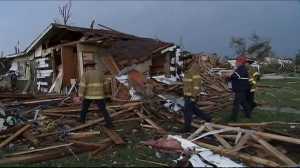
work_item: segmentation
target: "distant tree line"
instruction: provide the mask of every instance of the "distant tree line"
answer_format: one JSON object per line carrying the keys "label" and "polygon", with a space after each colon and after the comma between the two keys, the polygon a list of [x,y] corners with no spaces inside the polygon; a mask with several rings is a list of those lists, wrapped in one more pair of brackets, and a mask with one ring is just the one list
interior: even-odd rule
{"label": "distant tree line", "polygon": [[248,38],[236,37],[232,37],[230,42],[230,46],[234,51],[236,55],[246,54],[250,57],[260,62],[264,61],[265,57],[272,57],[274,54],[272,50],[271,41],[266,39],[261,38],[260,36],[255,33],[254,33]]}

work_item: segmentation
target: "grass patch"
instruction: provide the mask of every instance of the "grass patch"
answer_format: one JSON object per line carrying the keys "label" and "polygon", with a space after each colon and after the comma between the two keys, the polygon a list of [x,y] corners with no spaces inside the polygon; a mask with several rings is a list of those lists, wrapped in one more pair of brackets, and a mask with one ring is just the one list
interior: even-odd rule
{"label": "grass patch", "polygon": [[262,80],[257,84],[260,85],[265,85],[275,87],[279,87],[277,88],[258,88],[258,92],[257,90],[256,95],[257,102],[268,105],[268,106],[277,107],[288,107],[300,110],[300,79],[280,79],[278,80]]}

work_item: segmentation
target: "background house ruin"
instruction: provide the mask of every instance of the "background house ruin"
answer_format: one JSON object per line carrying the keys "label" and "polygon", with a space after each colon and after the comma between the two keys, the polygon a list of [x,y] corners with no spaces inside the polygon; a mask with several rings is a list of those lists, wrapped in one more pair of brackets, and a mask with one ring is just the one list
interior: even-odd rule
{"label": "background house ruin", "polygon": [[172,70],[171,58],[175,57],[178,47],[173,44],[153,39],[139,37],[111,30],[86,28],[55,24],[52,23],[36,38],[22,54],[15,57],[13,62],[24,62],[18,65],[18,69],[24,69],[23,64],[25,64],[25,68],[30,74],[25,77],[23,83],[19,85],[18,89],[27,89],[31,88],[38,92],[44,93],[48,92],[52,84],[56,81],[61,68],[62,78],[60,82],[62,88],[71,86],[71,79],[76,79],[78,82],[83,71],[83,65],[85,60],[91,59],[95,61],[97,69],[104,70],[106,75],[117,75],[123,69],[131,65],[135,65],[135,69],[143,73],[154,74],[168,74]]}

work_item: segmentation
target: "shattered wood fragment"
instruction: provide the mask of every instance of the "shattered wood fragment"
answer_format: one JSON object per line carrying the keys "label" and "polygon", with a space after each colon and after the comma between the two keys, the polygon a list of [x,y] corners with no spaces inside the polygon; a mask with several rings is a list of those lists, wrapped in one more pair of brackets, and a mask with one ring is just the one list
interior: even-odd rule
{"label": "shattered wood fragment", "polygon": [[110,141],[108,142],[107,142],[104,144],[100,146],[95,150],[91,153],[91,157],[94,157],[98,154],[103,151],[107,148],[112,145],[112,142]]}
{"label": "shattered wood fragment", "polygon": [[208,144],[197,141],[195,143],[204,148],[210,149],[211,150],[221,155],[223,155],[234,158],[243,160],[243,161],[256,164],[261,165],[272,167],[279,167],[280,165],[278,163],[265,159],[259,157],[253,156],[246,154],[234,152],[230,152],[230,151],[224,149],[224,148]]}
{"label": "shattered wood fragment", "polygon": [[36,139],[30,130],[25,131],[22,135],[22,136],[32,143],[34,146],[37,146],[39,143],[38,139]]}
{"label": "shattered wood fragment", "polygon": [[78,115],[64,114],[50,113],[43,113],[43,115],[45,115],[49,117],[63,117],[61,116],[65,117],[76,118],[80,118],[80,116]]}
{"label": "shattered wood fragment", "polygon": [[139,116],[152,126],[160,133],[163,134],[167,134],[167,131],[160,127],[153,121],[143,114],[137,111],[136,112],[138,116]]}
{"label": "shattered wood fragment", "polygon": [[125,144],[124,140],[114,131],[110,129],[103,127],[102,126],[102,130],[112,139],[114,143],[118,145],[123,144]]}
{"label": "shattered wood fragment", "polygon": [[96,143],[88,142],[73,140],[69,140],[69,143],[70,141],[73,145],[74,143],[74,146],[80,146],[82,148],[94,148],[94,149],[102,146],[104,142],[105,143],[109,142],[112,140],[108,138],[105,139],[101,140],[101,142]]}
{"label": "shattered wood fragment", "polygon": [[[94,147],[89,147],[87,146],[83,148],[79,146],[79,147],[74,148],[72,147],[73,145],[62,148],[58,148],[57,150],[45,151],[24,155],[13,157],[4,158],[0,159],[0,165],[8,164],[12,164],[23,163],[23,164],[28,163],[36,163],[44,161],[47,161],[60,158],[71,155],[76,154],[81,154],[85,152],[91,151],[95,149]],[[102,145],[107,147],[111,145],[111,143],[103,143]],[[74,152],[71,153],[69,149],[70,149]]]}
{"label": "shattered wood fragment", "polygon": [[21,155],[23,155],[36,152],[47,151],[60,148],[68,146],[70,146],[74,143],[70,143],[66,144],[59,145],[53,146],[51,146],[43,148],[37,149],[26,151],[14,153],[6,155],[4,156],[8,157],[11,157]]}
{"label": "shattered wood fragment", "polygon": [[15,133],[2,142],[1,141],[0,148],[0,149],[7,145],[13,140],[23,133],[24,132],[32,126],[28,124],[29,125],[26,125],[19,130]]}
{"label": "shattered wood fragment", "polygon": [[201,133],[205,128],[206,126],[205,125],[201,125],[201,127],[199,128],[192,134],[186,139],[191,140]]}
{"label": "shattered wood fragment", "polygon": [[85,139],[93,137],[100,135],[100,131],[94,131],[92,132],[84,132],[74,133],[70,133],[70,134],[69,138],[72,139]]}
{"label": "shattered wood fragment", "polygon": [[[224,147],[229,149],[233,147],[223,138],[219,135],[217,134],[213,134],[217,139]],[[209,131],[213,131],[213,129],[210,125],[206,125],[206,126]]]}
{"label": "shattered wood fragment", "polygon": [[256,140],[268,151],[273,155],[283,162],[284,163],[288,165],[286,166],[297,166],[297,164],[289,158],[283,154],[270,144],[264,140],[255,135],[251,135],[252,138]]}
{"label": "shattered wood fragment", "polygon": [[[70,131],[74,131],[89,127],[90,126],[97,124],[98,124],[103,121],[104,121],[104,118],[103,117],[95,120],[93,120],[88,122],[88,123],[80,125],[77,127],[71,129]],[[134,109],[134,107],[133,107],[123,110],[120,111],[112,114],[111,117],[115,117],[126,112],[130,111]]]}

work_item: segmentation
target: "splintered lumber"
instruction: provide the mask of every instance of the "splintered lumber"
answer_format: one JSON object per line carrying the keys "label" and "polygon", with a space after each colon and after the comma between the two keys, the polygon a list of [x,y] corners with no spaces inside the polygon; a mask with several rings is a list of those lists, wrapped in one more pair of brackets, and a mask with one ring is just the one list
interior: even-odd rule
{"label": "splintered lumber", "polygon": [[[217,124],[209,123],[212,127],[220,129],[226,128],[230,128],[235,129],[238,131],[246,132],[250,132],[249,131],[254,133],[254,135],[260,136],[260,137],[268,139],[272,139],[274,140],[286,142],[300,145],[300,139],[289,137],[278,135],[268,133],[257,131],[250,130],[244,129],[237,127],[233,127]],[[200,127],[200,125],[196,124],[192,124],[192,126]]]}
{"label": "splintered lumber", "polygon": [[100,131],[94,131],[90,132],[84,132],[74,133],[70,133],[70,137],[68,138],[73,139],[84,139],[94,137],[98,135],[100,135]]}
{"label": "splintered lumber", "polygon": [[238,143],[231,151],[232,152],[237,152],[242,149],[247,142],[251,136],[250,135],[252,134],[249,133],[247,133],[243,136],[242,137]]}
{"label": "splintered lumber", "polygon": [[201,125],[201,127],[199,128],[192,134],[186,139],[191,140],[201,133],[205,128],[205,125]]}
{"label": "splintered lumber", "polygon": [[[232,146],[222,137],[218,134],[213,134],[220,143],[226,148],[232,148]],[[210,125],[206,125],[207,129],[210,131],[214,131],[212,127]]]}
{"label": "splintered lumber", "polygon": [[143,119],[157,130],[159,134],[160,133],[163,134],[167,134],[167,131],[160,127],[153,121],[146,116],[140,112],[136,111],[137,115]]}
{"label": "splintered lumber", "polygon": [[[76,127],[70,129],[69,131],[71,132],[83,129],[91,126],[96,124],[100,124],[103,120],[104,122],[104,117],[98,119],[92,120],[84,124],[82,124]],[[37,138],[41,138],[53,135],[59,134],[61,132],[59,131],[54,131],[56,132],[45,133],[38,136],[37,137]],[[123,113],[133,110],[135,108],[129,108],[129,109],[118,111],[120,112],[116,112],[111,115],[111,117],[115,117]]]}
{"label": "splintered lumber", "polygon": [[53,146],[51,146],[43,148],[37,149],[26,151],[14,153],[5,155],[6,157],[10,157],[14,156],[23,155],[36,152],[47,151],[54,149],[62,148],[63,147],[70,146],[74,143],[70,143],[66,144],[59,145]]}
{"label": "splintered lumber", "polygon": [[8,106],[21,105],[19,104],[24,105],[29,105],[43,103],[58,101],[60,101],[64,99],[65,98],[55,98],[53,99],[38,100],[28,101],[20,102],[8,104],[5,104],[5,106]]}
{"label": "splintered lumber", "polygon": [[[64,157],[69,155],[76,154],[80,153],[81,154],[85,152],[91,151],[95,149],[94,147],[85,147],[83,148],[79,147],[73,148],[72,146],[76,144],[74,144],[70,146],[66,146],[65,148],[59,148],[55,150],[45,151],[43,151],[35,153],[13,157],[4,158],[0,159],[0,165],[9,164],[24,163],[22,164],[29,163],[36,163],[44,161],[47,161]],[[110,142],[106,142],[102,144],[103,148],[110,146],[111,144]],[[71,153],[69,149],[73,150],[72,151]]]}
{"label": "splintered lumber", "polygon": [[131,102],[133,103],[128,103],[121,105],[117,105],[107,106],[107,108],[126,108],[138,106],[143,104],[143,102]]}
{"label": "splintered lumber", "polygon": [[[80,125],[77,127],[71,129],[70,131],[74,131],[89,127],[93,125],[98,124],[103,121],[104,121],[104,117],[94,120],[88,122],[88,123]],[[130,108],[123,110],[120,111],[112,114],[111,117],[114,117],[129,111],[133,110],[135,108],[131,107],[133,108]]]}
{"label": "splintered lumber", "polygon": [[65,117],[76,118],[80,118],[80,116],[79,115],[65,114],[50,113],[43,113],[43,115],[45,115],[49,117],[63,117],[61,116]]}
{"label": "splintered lumber", "polygon": [[114,143],[118,145],[123,144],[125,143],[123,139],[114,131],[110,129],[103,127],[102,126],[102,130],[112,139]]}
{"label": "splintered lumber", "polygon": [[132,118],[120,120],[114,120],[113,123],[127,122],[134,121],[138,121],[143,120],[141,118],[137,117],[136,118]]}
{"label": "splintered lumber", "polygon": [[273,155],[283,162],[284,163],[288,165],[286,166],[297,166],[297,164],[289,158],[283,154],[270,144],[264,140],[255,135],[251,135],[253,139],[257,140],[263,147]]}
{"label": "splintered lumber", "polygon": [[[50,114],[55,113],[71,113],[80,112],[81,110],[81,108],[79,107],[75,108],[71,107],[73,108],[61,108],[45,109],[42,111],[45,113],[52,113]],[[96,107],[91,107],[90,106],[89,111],[94,111],[99,109]]]}
{"label": "splintered lumber", "polygon": [[195,143],[204,148],[210,149],[211,150],[221,155],[223,155],[234,158],[243,160],[243,161],[256,164],[262,165],[270,167],[279,167],[280,165],[275,162],[265,159],[259,157],[253,156],[246,154],[234,152],[230,152],[230,150],[225,150],[224,148],[208,144],[202,142],[196,141]]}
{"label": "splintered lumber", "polygon": [[32,126],[28,124],[29,125],[26,125],[19,130],[15,133],[2,142],[1,141],[0,148],[0,149],[7,145],[8,144],[13,140],[24,132]]}
{"label": "splintered lumber", "polygon": [[28,140],[35,146],[37,146],[39,143],[38,139],[35,138],[30,130],[25,131],[22,135],[22,136]]}
{"label": "splintered lumber", "polygon": [[103,143],[106,143],[111,141],[111,139],[107,138],[100,141],[102,142],[99,143],[86,142],[82,141],[72,140],[68,141],[74,144],[74,146],[79,146],[83,148],[94,148],[94,149],[99,147],[103,145]]}
{"label": "splintered lumber", "polygon": [[106,142],[107,145],[103,145],[99,147],[91,153],[91,156],[95,156],[100,152],[106,149],[107,148],[112,145],[112,141]]}
{"label": "splintered lumber", "polygon": [[227,124],[230,126],[239,127],[257,127],[270,125],[275,124],[290,125],[300,125],[300,123],[291,123],[279,121],[271,121],[273,122],[269,122],[253,123],[231,123]]}

